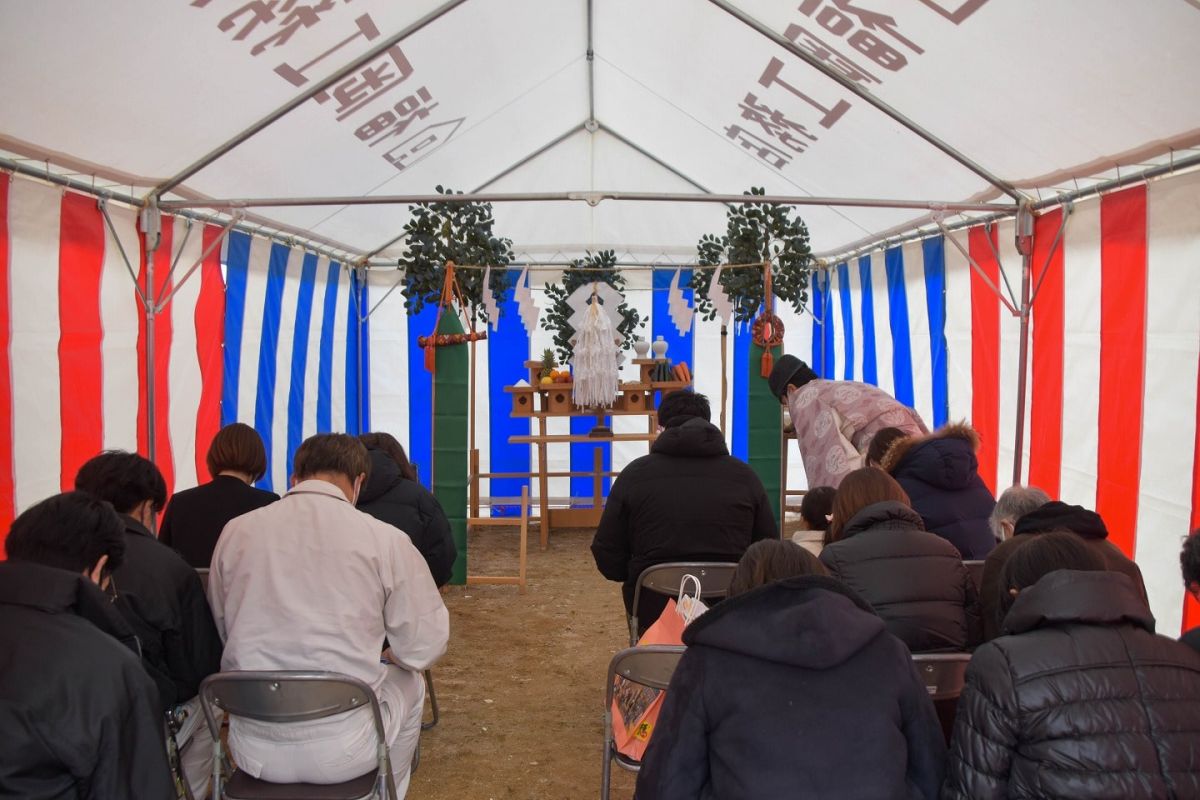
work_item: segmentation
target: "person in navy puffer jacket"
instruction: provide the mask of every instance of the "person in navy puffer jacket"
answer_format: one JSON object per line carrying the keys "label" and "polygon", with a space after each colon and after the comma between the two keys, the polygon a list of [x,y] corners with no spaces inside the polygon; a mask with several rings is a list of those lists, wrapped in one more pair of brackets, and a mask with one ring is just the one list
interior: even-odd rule
{"label": "person in navy puffer jacket", "polygon": [[968,423],[958,423],[945,426],[926,436],[902,438],[894,442],[881,460],[881,467],[895,478],[909,496],[912,507],[923,518],[926,530],[951,542],[966,560],[983,560],[996,545],[988,520],[996,501],[978,473],[977,450],[980,436]]}

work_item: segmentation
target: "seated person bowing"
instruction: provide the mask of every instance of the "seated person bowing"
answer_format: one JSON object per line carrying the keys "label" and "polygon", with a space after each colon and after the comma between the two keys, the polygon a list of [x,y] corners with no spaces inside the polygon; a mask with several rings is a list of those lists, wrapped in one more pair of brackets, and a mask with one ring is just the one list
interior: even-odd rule
{"label": "seated person bowing", "polygon": [[175,737],[181,752],[182,767],[194,796],[203,797],[211,780],[212,742],[199,705],[198,688],[204,678],[219,670],[222,647],[199,576],[178,553],[155,538],[151,530],[155,515],[164,507],[167,491],[163,475],[153,463],[139,455],[121,451],[105,451],[86,462],[76,474],[75,488],[112,504],[124,525],[126,549],[124,563],[113,572],[117,606],[139,638],[143,657],[159,685],[162,709],[185,721]]}
{"label": "seated person bowing", "polygon": [[1154,634],[1155,621],[1128,575],[1106,569],[1102,555],[1077,534],[1061,531],[1026,537],[1007,559],[1002,574],[1004,616],[1000,636],[974,651],[959,702],[942,798],[956,798],[1189,798],[1200,797],[1200,654],[1169,638]]}
{"label": "seated person bowing", "polygon": [[131,800],[162,800],[176,796],[163,742],[163,722],[157,688],[138,659],[136,638],[112,602],[112,570],[120,568],[126,552],[124,526],[109,504],[80,492],[52,496],[24,511],[11,525],[6,543],[8,561],[0,563],[0,796],[8,798],[127,798]]}
{"label": "seated person bowing", "polygon": [[636,783],[639,800],[699,800],[703,798],[878,798],[882,800],[936,797],[943,773],[945,742],[934,706],[904,644],[890,634],[866,602],[838,581],[826,576],[823,565],[804,549],[783,541],[757,541],[739,562],[727,599],[691,623],[682,635],[687,648],[672,678]]}
{"label": "seated person bowing", "polygon": [[980,634],[979,604],[976,590],[956,548],[946,540],[924,530],[922,518],[911,508],[906,493],[890,475],[874,466],[854,470],[844,478],[835,496],[828,543],[819,556],[830,572],[869,603],[892,633],[915,653],[967,651],[978,643]]}
{"label": "seated person bowing", "polygon": [[253,484],[264,476],[267,468],[266,452],[261,437],[252,427],[243,423],[233,423],[222,428],[214,437],[206,456],[206,465],[213,479],[206,484],[178,492],[171,499],[163,516],[159,537],[161,541],[177,550],[192,567],[208,569],[216,542],[226,524],[235,517],[278,500],[278,494],[257,488]]}
{"label": "seated person bowing", "polygon": [[[651,445],[649,454],[633,460],[613,482],[591,549],[598,570],[609,580],[622,582],[626,613],[633,615],[632,600],[638,577],[648,567],[668,562],[689,561],[736,562],[753,541],[780,537],[772,508],[759,477],[747,464],[729,454],[722,432],[710,422],[710,407],[706,396],[687,391],[675,391],[664,397],[658,410],[659,436]],[[666,597],[653,592],[643,592],[638,610],[639,634],[656,621],[666,605]]]}
{"label": "seated person bowing", "polygon": [[[420,733],[425,687],[421,673],[444,653],[449,635],[448,613],[422,556],[409,539],[393,527],[357,510],[354,505],[371,467],[365,446],[348,434],[323,434],[307,438],[295,452],[292,489],[279,501],[230,521],[214,552],[209,587],[216,622],[226,642],[222,667],[227,670],[329,670],[358,678],[371,686],[379,698],[393,778],[401,798],[407,790],[412,758]],[[369,708],[303,723],[275,724],[240,718],[231,719],[228,745],[239,767],[254,777],[276,783],[341,783],[369,772],[378,763],[374,727]],[[386,636],[390,645],[381,662],[380,654]]]}

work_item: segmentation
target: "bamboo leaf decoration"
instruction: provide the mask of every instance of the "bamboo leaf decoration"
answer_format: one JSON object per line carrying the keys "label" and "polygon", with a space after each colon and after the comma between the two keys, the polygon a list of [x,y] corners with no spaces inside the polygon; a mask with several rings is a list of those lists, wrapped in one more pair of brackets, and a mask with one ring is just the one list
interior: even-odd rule
{"label": "bamboo leaf decoration", "polygon": [[[792,207],[751,201],[731,207],[727,212],[727,227],[724,236],[705,234],[698,242],[698,263],[703,266],[716,266],[722,264],[749,264],[771,260],[772,266],[773,294],[801,313],[808,301],[809,278],[814,266],[807,227]],[[734,305],[734,321],[748,322],[757,316],[764,303],[763,272],[758,269],[728,269],[722,271],[720,282]],[[693,270],[691,286],[695,291],[696,311],[708,321],[717,315],[708,295],[714,270],[705,269]],[[749,197],[765,195],[765,189],[753,187],[743,194]]]}
{"label": "bamboo leaf decoration", "polygon": [[[419,313],[426,304],[436,304],[441,294],[447,261],[472,266],[492,266],[489,286],[483,287],[484,269],[457,269],[456,276],[468,308],[463,311],[486,324],[486,313],[483,302],[485,290],[501,297],[506,289],[507,267],[513,257],[511,240],[494,235],[494,218],[490,203],[465,203],[435,202],[417,204],[412,208],[411,217],[404,227],[406,252],[398,261],[398,267],[405,272],[403,290],[409,315]],[[435,190],[440,194],[453,195],[454,191],[438,185]]]}
{"label": "bamboo leaf decoration", "polygon": [[[624,294],[626,283],[624,276],[619,272],[614,250],[605,250],[594,253],[588,252],[585,258],[573,261],[570,269],[565,271],[561,283],[546,284],[545,291],[550,303],[540,319],[543,329],[553,332],[560,365],[569,363],[574,351],[570,339],[576,334],[568,321],[573,313],[567,302],[571,294],[582,285],[601,280]],[[630,350],[638,330],[646,325],[636,309],[623,302],[618,308],[622,318],[616,332],[621,341],[621,349]]]}

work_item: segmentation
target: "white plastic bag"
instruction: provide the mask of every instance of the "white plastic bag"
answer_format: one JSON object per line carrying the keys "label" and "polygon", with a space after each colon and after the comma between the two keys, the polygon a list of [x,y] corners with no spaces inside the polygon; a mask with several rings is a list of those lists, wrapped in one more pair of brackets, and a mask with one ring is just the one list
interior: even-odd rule
{"label": "white plastic bag", "polygon": [[[685,574],[681,580],[676,606],[676,610],[684,620],[685,625],[689,624],[708,610],[707,605],[700,599],[701,587],[699,579],[691,574]],[[694,593],[690,595],[685,592],[690,581],[694,586]]]}

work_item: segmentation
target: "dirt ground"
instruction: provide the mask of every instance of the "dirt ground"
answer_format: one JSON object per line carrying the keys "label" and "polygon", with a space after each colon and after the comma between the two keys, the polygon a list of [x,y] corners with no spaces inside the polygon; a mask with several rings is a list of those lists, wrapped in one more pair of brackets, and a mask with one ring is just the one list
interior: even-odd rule
{"label": "dirt ground", "polygon": [[[438,726],[422,734],[420,767],[413,776],[408,796],[416,800],[485,800],[507,798],[578,798],[598,796],[601,769],[604,676],[611,656],[629,641],[618,585],[604,580],[596,571],[590,554],[591,528],[555,530],[548,550],[542,553],[534,536],[530,540],[527,595],[510,586],[451,587],[444,596],[451,615],[451,640],[447,654],[433,671],[441,715]],[[468,564],[470,574],[516,574],[517,529],[493,528],[471,533]],[[632,796],[634,776],[614,768],[611,798],[625,800]]]}
{"label": "dirt ground", "polygon": [[[528,593],[522,596],[511,586],[451,586],[444,597],[451,614],[451,640],[447,654],[433,671],[441,715],[439,725],[421,735],[421,764],[412,779],[408,796],[414,800],[487,800],[540,798],[581,798],[598,796],[601,766],[604,678],[610,658],[629,643],[619,585],[603,579],[596,570],[589,549],[594,529],[564,529],[553,532],[547,552],[540,551],[535,534],[529,538]],[[470,534],[468,569],[470,574],[517,574],[517,529],[491,528]],[[636,776],[614,767],[611,795],[612,800],[630,800]],[[798,526],[789,520],[784,533],[789,536]]]}

